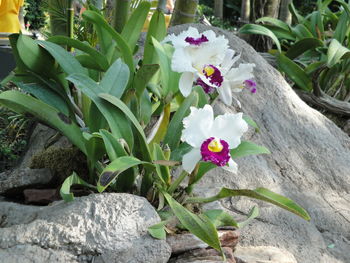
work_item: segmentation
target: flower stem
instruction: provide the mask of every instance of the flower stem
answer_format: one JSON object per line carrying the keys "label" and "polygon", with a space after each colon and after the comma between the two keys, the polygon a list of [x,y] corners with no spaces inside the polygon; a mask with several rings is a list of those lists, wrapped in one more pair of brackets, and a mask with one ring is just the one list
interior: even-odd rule
{"label": "flower stem", "polygon": [[182,171],[182,172],[178,178],[171,184],[167,191],[170,194],[172,194],[177,188],[183,180],[187,177],[188,173],[186,171]]}

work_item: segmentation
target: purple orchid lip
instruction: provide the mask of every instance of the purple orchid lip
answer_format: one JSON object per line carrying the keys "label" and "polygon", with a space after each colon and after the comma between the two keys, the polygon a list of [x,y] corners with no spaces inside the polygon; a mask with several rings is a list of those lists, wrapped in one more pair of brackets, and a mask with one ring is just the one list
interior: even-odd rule
{"label": "purple orchid lip", "polygon": [[197,85],[201,86],[206,94],[212,94],[215,90],[215,88],[208,85],[202,80],[199,77],[196,82],[196,86]]}
{"label": "purple orchid lip", "polygon": [[257,86],[256,82],[255,82],[252,80],[245,80],[244,83],[244,87],[245,87],[249,89],[251,93],[256,93],[257,91],[256,85]]}
{"label": "purple orchid lip", "polygon": [[210,82],[212,84],[218,87],[219,87],[222,85],[223,81],[224,80],[220,70],[216,67],[212,65],[206,65],[203,70],[203,72],[205,76]]}
{"label": "purple orchid lip", "polygon": [[188,43],[192,45],[194,45],[198,46],[205,42],[208,42],[209,41],[207,37],[206,36],[202,34],[200,38],[187,37],[186,36],[185,41]]}
{"label": "purple orchid lip", "polygon": [[[223,140],[219,140],[215,139],[214,137],[210,137],[202,143],[201,148],[202,161],[208,161],[218,166],[225,166],[229,161],[231,157],[230,156],[229,146],[227,142]],[[210,150],[210,144],[215,140],[217,140],[216,142],[220,141],[220,145],[222,147],[218,150],[220,151],[214,151]]]}

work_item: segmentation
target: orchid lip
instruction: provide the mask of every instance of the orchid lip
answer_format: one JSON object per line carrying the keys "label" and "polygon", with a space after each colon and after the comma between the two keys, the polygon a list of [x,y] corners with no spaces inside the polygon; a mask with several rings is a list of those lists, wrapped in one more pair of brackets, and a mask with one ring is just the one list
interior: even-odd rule
{"label": "orchid lip", "polygon": [[226,166],[229,161],[231,157],[230,154],[229,147],[228,143],[224,140],[218,139],[214,137],[210,137],[202,143],[200,150],[201,150],[202,160],[211,162],[216,165],[219,166]]}
{"label": "orchid lip", "polygon": [[185,38],[185,42],[186,42],[192,45],[198,46],[205,42],[208,42],[209,41],[207,37],[206,36],[202,34],[201,37],[198,38],[188,37]]}
{"label": "orchid lip", "polygon": [[222,84],[224,80],[223,76],[222,76],[221,72],[218,68],[213,65],[206,65],[203,69],[203,73],[207,79],[208,79],[210,83],[218,87],[220,87]]}

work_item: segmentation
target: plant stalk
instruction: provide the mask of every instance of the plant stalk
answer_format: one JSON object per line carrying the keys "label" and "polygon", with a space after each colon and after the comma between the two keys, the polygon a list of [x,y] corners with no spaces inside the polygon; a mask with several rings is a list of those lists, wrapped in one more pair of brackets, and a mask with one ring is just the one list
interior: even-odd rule
{"label": "plant stalk", "polygon": [[195,17],[199,0],[177,0],[175,3],[174,11],[171,18],[170,25],[173,26],[181,24],[191,23],[194,22]]}
{"label": "plant stalk", "polygon": [[[67,35],[68,37],[73,39],[74,35],[74,15],[73,0],[69,0],[68,3],[66,11],[67,11]],[[71,51],[71,47],[67,47],[67,50],[70,51]]]}

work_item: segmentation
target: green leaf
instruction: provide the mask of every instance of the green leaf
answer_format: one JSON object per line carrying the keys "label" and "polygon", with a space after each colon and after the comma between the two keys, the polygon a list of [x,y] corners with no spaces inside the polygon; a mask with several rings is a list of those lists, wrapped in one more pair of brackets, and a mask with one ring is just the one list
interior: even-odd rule
{"label": "green leaf", "polygon": [[160,44],[157,40],[153,38],[152,40],[156,53],[158,56],[160,68],[161,76],[162,88],[161,92],[164,97],[167,96],[170,90],[169,86],[170,84],[170,75],[172,71],[171,68],[171,61],[167,55],[166,51],[163,45]]}
{"label": "green leaf", "polygon": [[0,93],[0,104],[18,113],[23,114],[29,114],[34,116],[43,122],[57,129],[71,141],[75,145],[83,152],[86,153],[83,137],[79,127],[74,122],[61,112],[45,103],[39,100],[15,90],[11,90]]}
{"label": "green leaf", "polygon": [[158,62],[155,56],[155,52],[152,39],[156,39],[157,41],[161,41],[165,38],[166,34],[166,26],[164,14],[160,11],[156,10],[153,15],[150,22],[144,46],[144,50],[143,63],[146,64],[151,64],[158,63]]}
{"label": "green leaf", "polygon": [[[102,114],[107,121],[114,136],[115,136],[119,139],[123,138],[127,143],[130,148],[132,148],[134,143],[134,139],[131,127],[129,122],[126,117],[124,113],[117,108],[112,105],[99,97],[99,94],[102,92],[96,82],[95,82],[88,77],[80,74],[73,74],[66,78],[73,83],[74,83],[77,88],[81,89],[81,91],[93,101],[92,107],[95,105]],[[90,113],[90,118],[97,118]],[[103,126],[98,128],[104,128]],[[111,95],[110,96],[115,97]]]}
{"label": "green leaf", "polygon": [[105,20],[104,18],[97,13],[92,11],[86,10],[83,14],[83,18],[92,23],[100,27],[108,33],[113,40],[115,40],[123,58],[124,62],[128,65],[130,72],[134,73],[134,67],[133,58],[131,50],[128,45],[120,34],[115,31]]}
{"label": "green leaf", "polygon": [[134,79],[134,83],[133,84],[136,91],[136,95],[140,98],[144,92],[145,89],[148,83],[156,73],[159,69],[159,65],[157,64],[143,64],[139,70],[138,70]]}
{"label": "green leaf", "polygon": [[268,154],[270,154],[270,151],[266,148],[262,146],[257,145],[251,142],[246,141],[242,141],[240,145],[237,148],[233,149],[230,152],[232,160],[233,159],[239,158],[251,155]]}
{"label": "green leaf", "polygon": [[300,88],[307,91],[311,91],[312,89],[312,82],[310,78],[301,67],[287,57],[280,53],[277,57],[277,61],[280,71],[285,72],[289,78],[293,80],[299,88]]}
{"label": "green leaf", "polygon": [[166,235],[165,226],[167,223],[167,221],[163,221],[159,223],[151,226],[148,229],[149,234],[153,237],[157,239],[164,240],[166,239]]}
{"label": "green leaf", "polygon": [[179,220],[182,225],[193,234],[207,244],[223,254],[219,239],[218,234],[215,227],[206,215],[199,215],[193,214],[172,198],[169,194],[164,192],[164,196],[175,215]]}
{"label": "green leaf", "polygon": [[82,67],[80,63],[74,58],[72,54],[66,51],[65,49],[58,45],[47,41],[38,41],[39,45],[46,49],[55,59],[61,67],[67,74],[71,74],[76,73],[87,75],[88,73],[86,69]]}
{"label": "green leaf", "polygon": [[188,198],[187,201],[189,203],[203,203],[212,202],[224,198],[238,196],[244,196],[264,201],[275,205],[293,213],[308,221],[310,220],[310,217],[306,211],[296,203],[292,200],[271,191],[265,188],[258,188],[254,190],[244,189],[234,189],[222,188],[220,192],[216,195],[212,197],[206,198]]}
{"label": "green leaf", "polygon": [[28,69],[26,65],[24,63],[20,56],[17,46],[17,42],[19,38],[20,34],[11,34],[9,37],[10,44],[12,49],[12,53],[14,58],[16,62],[16,72],[19,70],[23,72],[24,72]]}
{"label": "green leaf", "polygon": [[334,39],[333,39],[330,44],[327,55],[327,66],[330,68],[334,66],[335,64],[339,63],[341,59],[349,57],[350,53],[350,50],[347,48],[341,45],[338,40]]}
{"label": "green leaf", "polygon": [[190,113],[190,107],[192,106],[196,106],[198,102],[198,96],[196,92],[192,92],[183,102],[180,106],[178,110],[176,111],[169,124],[168,130],[165,136],[164,140],[164,144],[168,144],[171,150],[172,150],[176,149],[179,144],[181,136],[181,132],[183,128],[182,122],[185,117]]}
{"label": "green leaf", "polygon": [[47,75],[52,75],[54,70],[54,60],[47,51],[39,46],[37,42],[27,36],[21,34],[18,38],[17,43],[17,48],[18,54],[21,60],[27,68],[36,73],[41,74],[45,73]]}
{"label": "green leaf", "polygon": [[60,189],[60,195],[64,201],[69,202],[74,200],[74,194],[70,192],[70,189],[72,185],[81,185],[86,186],[91,188],[95,188],[95,187],[89,184],[82,179],[74,172],[70,175],[70,176],[65,179]]}
{"label": "green leaf", "polygon": [[[143,164],[148,164],[146,163],[148,162],[143,162],[133,157],[129,156],[124,156],[118,158],[109,164],[102,172],[100,176],[99,180],[97,184],[97,189],[99,192],[103,192],[112,182],[119,174],[128,169],[135,166]],[[151,164],[148,163],[150,166]]]}
{"label": "green leaf", "polygon": [[303,39],[298,41],[291,46],[288,50],[285,55],[286,56],[292,60],[303,54],[305,52],[309,50],[313,50],[318,47],[322,47],[323,46],[323,42],[321,40],[314,38],[305,38]]}
{"label": "green leaf", "polygon": [[134,50],[137,42],[139,38],[148,14],[151,6],[152,5],[148,2],[144,1],[140,3],[139,3],[137,7],[134,12],[133,12],[125,25],[121,34],[121,35],[125,40],[128,43],[130,50]]}
{"label": "green leaf", "polygon": [[208,101],[208,97],[204,91],[204,89],[200,86],[194,86],[192,90],[196,92],[198,96],[198,102],[196,106],[199,108],[203,108],[205,105],[209,103]]}
{"label": "green leaf", "polygon": [[321,13],[318,11],[314,11],[311,15],[310,19],[311,21],[311,30],[314,36],[315,37],[321,39],[325,38],[324,37],[324,32],[323,19]]}
{"label": "green leaf", "polygon": [[58,45],[66,45],[82,51],[89,55],[99,66],[104,72],[108,69],[109,65],[108,61],[105,56],[89,45],[78,40],[70,38],[66,36],[51,36],[47,41],[54,43]]}
{"label": "green leaf", "polygon": [[335,30],[334,33],[333,37],[339,41],[341,43],[343,43],[346,38],[347,32],[349,28],[350,17],[347,12],[343,12],[340,16]]}
{"label": "green leaf", "polygon": [[303,23],[304,19],[304,17],[299,14],[294,5],[292,1],[289,5],[289,10],[291,13],[293,18],[296,22],[296,23],[300,24]]}
{"label": "green leaf", "polygon": [[216,228],[226,226],[230,226],[238,228],[238,224],[233,218],[233,217],[224,211],[219,209],[214,209],[212,210],[208,210],[204,212],[204,215],[206,215],[214,225]]}
{"label": "green leaf", "polygon": [[242,228],[247,225],[254,219],[259,216],[259,211],[258,207],[254,206],[250,211],[248,215],[246,220],[242,222],[239,222],[238,224],[238,228]]}
{"label": "green leaf", "polygon": [[[171,182],[171,177],[169,167],[163,165],[157,164],[156,165],[156,170],[161,181],[167,186],[169,186]],[[159,144],[154,144],[153,147],[153,154],[154,160],[166,160],[163,151],[160,146]]]}
{"label": "green leaf", "polygon": [[288,24],[278,19],[270,17],[263,17],[258,19],[254,22],[258,23],[262,22],[266,22],[275,26],[288,32],[289,31],[290,33],[290,28]]}
{"label": "green leaf", "polygon": [[244,34],[255,34],[264,35],[269,37],[273,40],[276,45],[280,53],[281,51],[281,45],[278,39],[274,33],[270,30],[265,27],[260,25],[250,24],[245,24],[244,26],[240,28],[239,33]]}
{"label": "green leaf", "polygon": [[312,38],[314,37],[312,33],[311,33],[307,27],[302,24],[298,24],[293,28],[292,29],[293,33],[297,36],[297,40],[300,40],[306,38]]}
{"label": "green leaf", "polygon": [[171,106],[172,105],[168,104],[164,106],[163,111],[154,128],[151,135],[150,135],[148,140],[152,139],[151,140],[149,144],[152,148],[152,146],[154,143],[158,143],[159,144],[163,139],[166,134],[170,118],[170,110]]}
{"label": "green leaf", "polygon": [[101,128],[100,133],[104,142],[104,145],[108,156],[110,161],[114,161],[115,160],[119,157],[125,156],[128,154],[127,153],[122,145],[115,136],[106,130],[102,129]]}
{"label": "green leaf", "polygon": [[104,93],[100,94],[99,93],[99,97],[110,103],[116,107],[124,113],[127,118],[131,121],[135,128],[137,132],[137,136],[140,149],[142,153],[142,158],[147,161],[150,162],[152,161],[151,155],[149,150],[144,132],[141,126],[136,118],[130,110],[122,101],[115,97],[108,94],[102,94]]}
{"label": "green leaf", "polygon": [[245,120],[248,125],[256,129],[255,130],[257,133],[258,131],[259,133],[260,129],[258,125],[252,118],[247,115],[244,115],[242,118]]}
{"label": "green leaf", "polygon": [[121,98],[127,86],[129,79],[130,73],[128,68],[126,64],[125,64],[119,59],[118,58],[111,66],[105,74],[99,85],[101,90],[105,93],[111,94],[112,95],[118,98]]}
{"label": "green leaf", "polygon": [[184,142],[185,143],[181,143],[177,148],[172,150],[170,159],[174,161],[182,161],[182,157],[192,149],[192,146]]}

